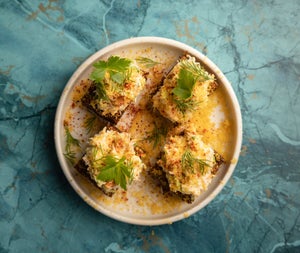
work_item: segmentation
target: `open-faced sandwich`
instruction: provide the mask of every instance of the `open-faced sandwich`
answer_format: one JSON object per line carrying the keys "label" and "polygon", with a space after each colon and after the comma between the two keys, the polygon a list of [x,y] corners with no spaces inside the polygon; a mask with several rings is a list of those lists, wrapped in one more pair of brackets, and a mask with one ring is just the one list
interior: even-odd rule
{"label": "open-faced sandwich", "polygon": [[161,114],[161,115],[174,122],[180,123],[186,121],[192,117],[194,111],[204,106],[208,99],[208,96],[216,89],[218,85],[213,74],[209,74],[200,64],[199,62],[196,62],[195,58],[188,55],[181,58],[164,80],[163,84],[153,98],[153,107],[157,109]]}
{"label": "open-faced sandwich", "polygon": [[185,201],[189,203],[193,202],[195,198],[199,196],[202,192],[206,190],[220,166],[224,161],[220,154],[219,154],[211,147],[203,142],[200,135],[198,133],[177,128],[173,130],[169,133],[160,158],[157,162],[157,166],[152,169],[151,174],[159,180],[163,188],[164,192],[170,192],[178,195]]}
{"label": "open-faced sandwich", "polygon": [[102,118],[106,119],[113,124],[116,124],[118,120],[130,103],[132,103],[137,97],[144,87],[145,81],[142,70],[138,66],[134,60],[118,57],[120,56],[111,56],[105,61],[101,60],[93,64],[94,69],[90,76],[90,80],[86,82],[90,82],[88,90],[81,100],[82,104],[91,111],[95,113]]}
{"label": "open-faced sandwich", "polygon": [[90,177],[90,178],[106,195],[111,196],[120,188],[126,190],[128,185],[134,181],[139,179],[139,175],[145,167],[139,156],[136,153],[134,145],[135,144],[131,137],[128,133],[122,133],[112,129],[107,129],[106,127],[89,140],[89,144],[86,150],[86,152],[81,161],[77,164],[77,168],[81,173]]}

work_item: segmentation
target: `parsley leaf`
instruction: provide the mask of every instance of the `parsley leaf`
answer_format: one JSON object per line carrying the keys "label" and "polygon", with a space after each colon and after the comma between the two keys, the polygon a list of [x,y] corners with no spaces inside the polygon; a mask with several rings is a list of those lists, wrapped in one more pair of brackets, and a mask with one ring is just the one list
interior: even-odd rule
{"label": "parsley leaf", "polygon": [[187,60],[183,60],[179,63],[181,67],[178,76],[177,83],[175,87],[172,91],[175,96],[174,100],[180,111],[185,112],[189,108],[196,105],[190,99],[192,95],[193,88],[198,81],[202,82],[208,80],[214,81],[214,76],[208,73],[200,64],[190,59]]}
{"label": "parsley leaf", "polygon": [[103,61],[101,60],[93,64],[95,70],[91,73],[90,78],[95,81],[98,82],[103,82],[104,78],[108,72],[110,79],[118,84],[122,84],[125,80],[127,76],[126,72],[127,72],[131,63],[131,60],[126,58],[122,58],[118,56],[110,56],[107,61]]}
{"label": "parsley leaf", "polygon": [[105,77],[106,69],[104,68],[100,68],[98,69],[94,69],[90,76],[90,79],[97,82],[102,82]]}
{"label": "parsley leaf", "polygon": [[99,173],[97,177],[97,179],[98,179],[105,182],[113,180],[115,183],[119,185],[125,190],[127,189],[127,182],[131,182],[133,175],[132,176],[133,167],[131,163],[131,162],[126,161],[126,160],[125,156],[120,159],[119,159],[112,155],[106,155],[100,160],[102,160],[104,164]]}
{"label": "parsley leaf", "polygon": [[190,96],[191,98],[193,88],[197,80],[194,75],[193,73],[188,70],[183,68],[184,69],[180,69],[179,75],[177,80],[177,84],[175,88],[173,90],[173,94],[177,96],[179,99],[184,100],[189,98]]}

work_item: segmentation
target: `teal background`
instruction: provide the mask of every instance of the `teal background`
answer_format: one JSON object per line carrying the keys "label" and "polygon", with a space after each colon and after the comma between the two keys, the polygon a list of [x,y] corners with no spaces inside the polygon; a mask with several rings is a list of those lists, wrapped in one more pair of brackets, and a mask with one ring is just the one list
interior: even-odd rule
{"label": "teal background", "polygon": [[[106,252],[110,253],[165,252],[258,252],[265,253],[300,252],[300,95],[300,0],[278,0],[252,1],[242,0],[182,1],[141,0],[137,1],[114,0],[90,1],[52,0],[46,1],[30,0],[0,0],[0,252]],[[161,36],[181,41],[201,51],[220,67],[232,84],[240,103],[243,117],[243,143],[240,160],[230,181],[219,195],[205,208],[191,217],[170,225],[147,227],[126,224],[108,218],[92,209],[76,194],[63,175],[56,156],[53,137],[54,116],[61,92],[74,71],[90,55],[109,44],[124,39],[138,36]]]}

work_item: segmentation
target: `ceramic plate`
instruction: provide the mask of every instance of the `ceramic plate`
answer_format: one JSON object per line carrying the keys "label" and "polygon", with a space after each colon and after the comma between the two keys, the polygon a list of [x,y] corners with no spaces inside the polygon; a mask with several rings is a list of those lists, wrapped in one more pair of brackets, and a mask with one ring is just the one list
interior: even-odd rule
{"label": "ceramic plate", "polygon": [[[188,217],[207,205],[221,190],[232,175],[238,160],[242,138],[242,124],[239,104],[231,85],[218,67],[203,54],[187,45],[170,39],[154,37],[140,37],[121,41],[108,46],[97,52],[90,57],[77,69],[68,82],[61,96],[57,109],[55,123],[55,142],[58,158],[62,169],[66,177],[76,192],[81,196],[84,201],[101,213],[117,220],[133,224],[146,225],[153,225],[168,224]],[[93,63],[101,59],[106,59],[113,54],[134,59],[140,56],[153,60],[158,63],[156,71],[152,76],[157,82],[179,58],[186,53],[194,57],[205,67],[207,71],[214,74],[220,86],[210,99],[211,103],[211,115],[204,125],[211,120],[209,129],[203,129],[204,138],[212,139],[211,145],[226,158],[226,164],[220,169],[207,189],[191,204],[183,202],[178,198],[166,197],[152,180],[145,174],[141,181],[129,187],[127,192],[120,191],[112,197],[107,197],[85,177],[81,175],[74,169],[74,165],[83,155],[88,139],[101,128],[102,123],[97,121],[93,126],[87,129],[87,120],[90,115],[78,102],[85,89],[80,82],[88,78],[93,68]],[[66,128],[74,138],[78,140],[80,145],[73,148],[70,155],[66,149]],[[149,72],[154,71],[150,67]]]}

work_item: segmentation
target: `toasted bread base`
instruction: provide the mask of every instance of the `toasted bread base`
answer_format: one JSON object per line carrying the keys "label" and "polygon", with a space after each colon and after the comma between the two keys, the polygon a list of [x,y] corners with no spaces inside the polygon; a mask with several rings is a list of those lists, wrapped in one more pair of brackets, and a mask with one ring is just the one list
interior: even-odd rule
{"label": "toasted bread base", "polygon": [[112,197],[115,192],[117,191],[117,187],[109,182],[106,184],[99,187],[95,182],[90,176],[88,171],[88,167],[82,158],[78,161],[78,162],[74,167],[78,172],[89,180],[92,184],[98,188],[106,195],[110,197]]}
{"label": "toasted bread base", "polygon": [[[157,165],[151,168],[150,167],[149,173],[152,178],[156,180],[161,188],[163,193],[167,195],[171,194],[177,196],[183,201],[190,204],[194,201],[196,196],[192,194],[186,194],[178,191],[174,192],[170,190],[169,183],[167,178],[166,173],[162,167],[157,164],[155,164]],[[213,167],[211,171],[211,172],[214,176],[218,171],[221,165],[225,163],[224,159],[220,154],[215,151],[214,155],[216,163]]]}

